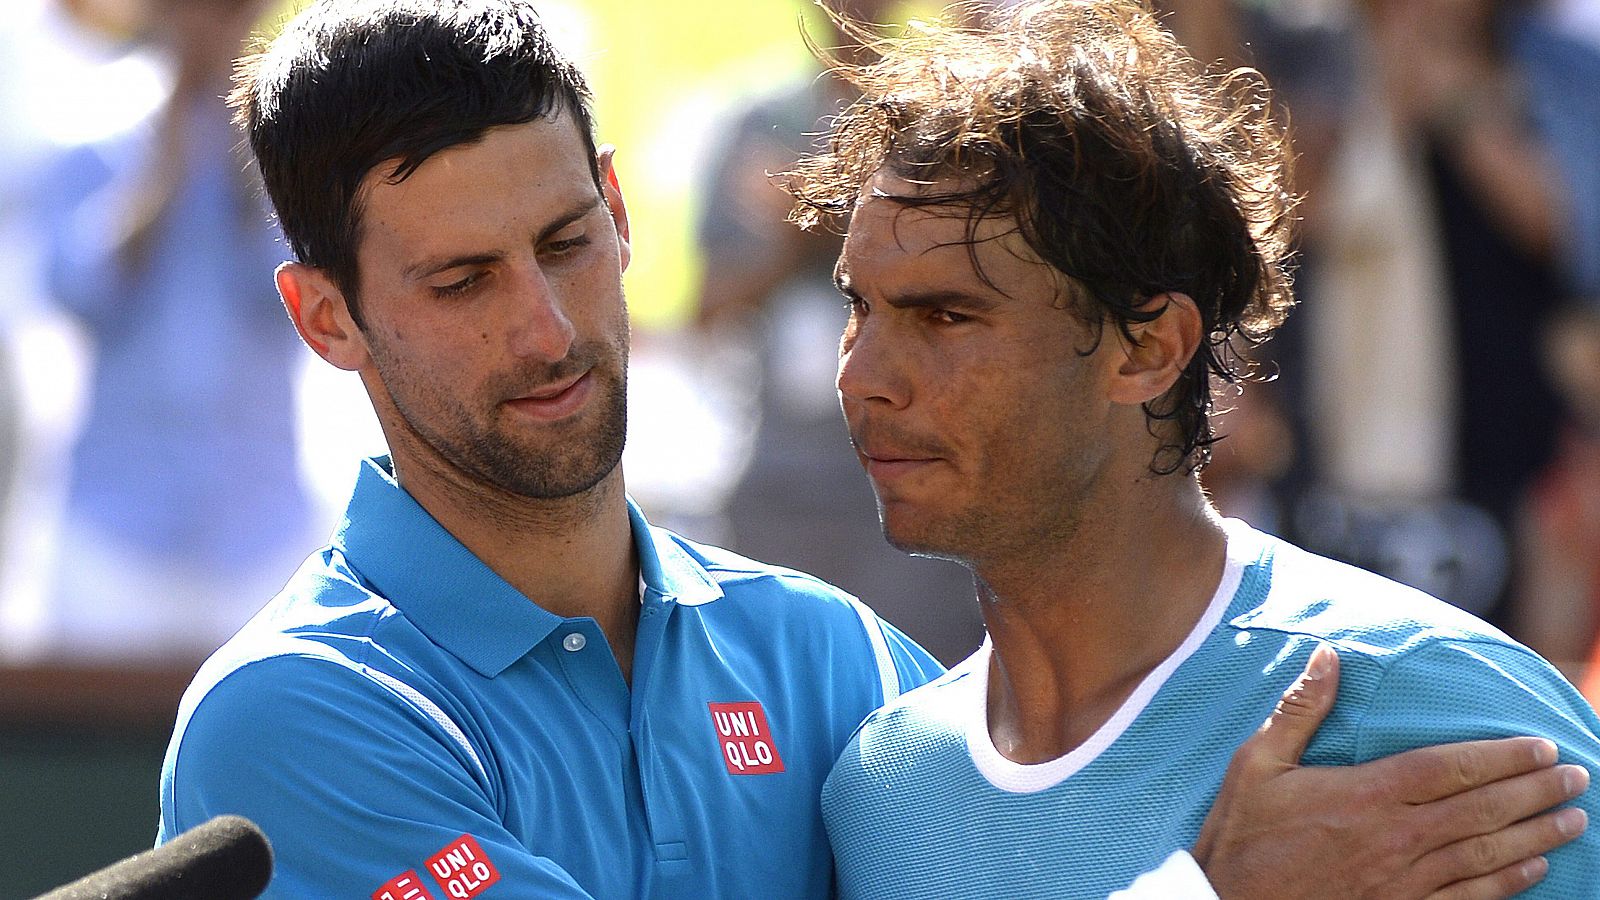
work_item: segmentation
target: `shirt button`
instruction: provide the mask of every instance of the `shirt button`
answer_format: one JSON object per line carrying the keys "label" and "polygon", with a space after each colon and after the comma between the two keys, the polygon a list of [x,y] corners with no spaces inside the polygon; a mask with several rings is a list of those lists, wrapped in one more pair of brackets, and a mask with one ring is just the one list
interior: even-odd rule
{"label": "shirt button", "polygon": [[570,633],[564,637],[562,642],[563,648],[570,652],[576,652],[582,650],[586,644],[586,639],[584,635],[580,633]]}

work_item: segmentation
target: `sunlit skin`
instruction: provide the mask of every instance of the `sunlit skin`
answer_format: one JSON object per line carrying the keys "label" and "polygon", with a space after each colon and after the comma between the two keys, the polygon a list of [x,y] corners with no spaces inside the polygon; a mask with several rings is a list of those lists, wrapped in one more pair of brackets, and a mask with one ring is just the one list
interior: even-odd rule
{"label": "sunlit skin", "polygon": [[[1098,334],[1065,298],[1066,280],[1029,249],[1010,218],[991,218],[977,225],[976,268],[967,243],[966,209],[908,207],[894,200],[924,189],[881,172],[869,183],[854,213],[836,274],[851,311],[841,343],[838,389],[856,451],[877,492],[885,535],[902,550],[958,560],[974,571],[987,628],[996,649],[990,700],[990,729],[999,751],[1022,763],[1060,757],[1094,732],[1149,671],[1174,649],[1197,621],[1221,576],[1226,538],[1195,477],[1150,472],[1161,438],[1153,434],[1141,404],[1164,395],[1198,345],[1200,319],[1191,299],[1175,293],[1156,298],[1167,310],[1128,341],[1112,327]],[[1196,566],[1208,576],[1196,587]]]}
{"label": "sunlit skin", "polygon": [[467,482],[474,494],[483,487],[532,499],[584,498],[602,478],[615,478],[622,447],[628,324],[619,280],[624,252],[615,222],[581,155],[563,153],[547,164],[530,138],[569,131],[573,142],[579,141],[570,119],[491,131],[482,145],[448,149],[401,183],[376,186],[369,198],[361,261],[363,297],[393,298],[387,316],[368,314],[369,384],[384,395],[395,434],[407,447],[397,463],[406,477],[422,466],[447,483]]}
{"label": "sunlit skin", "polygon": [[[989,219],[978,226],[979,255],[992,287],[979,278],[964,246],[938,246],[963,239],[967,222],[959,209],[911,209],[886,198],[868,199],[856,211],[836,275],[852,311],[842,339],[838,386],[855,448],[875,487],[886,536],[899,549],[977,565],[983,560],[1049,551],[1040,534],[1065,539],[1077,530],[1085,491],[1103,475],[1111,448],[1100,437],[1116,406],[1102,399],[1103,360],[1112,348],[1106,342],[1087,357],[1071,351],[1091,348],[1096,341],[1079,320],[1052,305],[1057,286],[1051,268],[1035,260],[1008,220]],[[892,185],[890,193],[905,193],[910,185]]]}
{"label": "sunlit skin", "polygon": [[304,340],[329,362],[360,374],[384,431],[400,483],[431,515],[501,576],[551,613],[596,617],[627,677],[637,612],[637,576],[620,465],[624,434],[628,322],[621,277],[630,257],[627,216],[606,149],[599,158],[602,187],[595,186],[584,143],[571,116],[561,115],[490,129],[479,141],[439,151],[402,182],[389,181],[393,164],[379,165],[365,179],[363,228],[358,258],[363,329],[353,323],[346,300],[323,271],[288,263],[278,272],[279,289]]}

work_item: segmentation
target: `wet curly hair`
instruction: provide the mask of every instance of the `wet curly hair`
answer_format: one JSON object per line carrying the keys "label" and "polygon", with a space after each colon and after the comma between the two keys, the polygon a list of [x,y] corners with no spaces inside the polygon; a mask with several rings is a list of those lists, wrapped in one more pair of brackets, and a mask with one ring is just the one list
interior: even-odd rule
{"label": "wet curly hair", "polygon": [[1164,439],[1150,466],[1158,474],[1199,470],[1215,442],[1213,383],[1237,385],[1254,374],[1241,350],[1260,343],[1283,321],[1293,302],[1288,262],[1296,199],[1289,186],[1291,161],[1284,129],[1274,121],[1266,82],[1252,69],[1209,73],[1162,27],[1146,3],[1129,0],[1022,0],[999,10],[972,4],[950,8],[938,23],[915,23],[889,37],[872,26],[833,15],[843,32],[869,49],[873,62],[849,65],[814,47],[862,95],[833,122],[826,150],[801,161],[785,180],[797,203],[789,218],[803,228],[842,227],[868,179],[881,169],[929,188],[895,200],[908,206],[942,209],[967,218],[969,248],[975,248],[977,224],[988,217],[1009,217],[1039,257],[1067,276],[1069,307],[1098,329],[1109,322],[1134,342],[1133,326],[1159,317],[1166,306],[1150,301],[1171,291],[1191,296],[1201,313],[1204,339],[1172,389],[1144,406],[1152,433]]}

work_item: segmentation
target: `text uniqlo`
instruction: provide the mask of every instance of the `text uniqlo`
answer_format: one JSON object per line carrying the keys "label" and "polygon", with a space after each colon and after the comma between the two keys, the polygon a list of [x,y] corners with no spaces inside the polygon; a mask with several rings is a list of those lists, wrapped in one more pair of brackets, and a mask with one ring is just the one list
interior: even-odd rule
{"label": "text uniqlo", "polygon": [[500,879],[500,874],[474,838],[469,835],[463,835],[428,860],[428,868],[446,894],[456,900],[469,900],[486,890]]}
{"label": "text uniqlo", "polygon": [[783,763],[771,734],[764,711],[758,702],[708,703],[724,762],[730,774],[742,775],[780,773],[784,771]]}

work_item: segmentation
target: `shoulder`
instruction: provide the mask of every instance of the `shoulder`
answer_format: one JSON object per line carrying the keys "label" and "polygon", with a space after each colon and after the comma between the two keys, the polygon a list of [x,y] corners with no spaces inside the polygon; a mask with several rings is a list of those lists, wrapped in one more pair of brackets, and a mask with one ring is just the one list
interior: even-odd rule
{"label": "shoulder", "polygon": [[336,798],[360,785],[384,783],[373,772],[413,773],[411,777],[453,781],[487,790],[494,765],[486,750],[467,736],[449,698],[437,699],[436,674],[415,667],[417,659],[404,660],[350,634],[305,636],[285,633],[272,640],[257,640],[249,653],[220,654],[207,661],[182,700],[162,771],[163,827],[174,833],[221,812],[248,808],[270,795],[275,814],[293,812],[292,797]]}
{"label": "shoulder", "polygon": [[1369,572],[1312,554],[1285,542],[1262,536],[1262,553],[1242,585],[1226,623],[1236,644],[1268,632],[1277,635],[1260,652],[1284,657],[1283,674],[1290,678],[1314,643],[1330,643],[1341,656],[1340,699],[1323,733],[1346,733],[1353,758],[1365,760],[1422,744],[1523,734],[1545,734],[1587,755],[1600,749],[1600,723],[1573,687],[1546,661],[1493,626],[1434,597]]}
{"label": "shoulder", "polygon": [[976,677],[975,666],[987,663],[987,652],[980,650],[927,683],[886,703],[866,717],[850,740],[830,780],[847,778],[853,769],[872,779],[921,764],[930,757],[939,757],[959,748],[963,756],[967,732],[973,716],[984,709],[981,693],[984,679]]}
{"label": "shoulder", "polygon": [[375,636],[400,615],[389,601],[365,585],[337,547],[325,546],[306,559],[281,590],[207,660],[197,674],[194,685],[204,685],[222,678],[230,671],[259,660],[283,656],[306,656],[360,663]]}
{"label": "shoulder", "polygon": [[761,589],[801,596],[814,596],[825,601],[853,599],[849,593],[813,575],[793,569],[758,561],[721,547],[692,540],[669,530],[651,526],[659,538],[667,540],[707,573],[726,590],[731,587]]}
{"label": "shoulder", "polygon": [[[236,744],[247,747],[278,734],[324,734],[335,744],[338,733],[368,731],[378,710],[420,723],[434,718],[428,702],[410,683],[428,675],[428,640],[386,599],[363,586],[336,549],[324,548],[306,561],[280,593],[201,666],[180,703],[169,763],[195,761],[197,755],[178,756],[178,748],[203,743],[209,755]],[[364,708],[369,719],[356,714],[355,709]]]}
{"label": "shoulder", "polygon": [[821,802],[824,824],[834,845],[841,873],[889,852],[908,823],[947,820],[953,797],[969,797],[980,781],[973,767],[967,744],[968,718],[983,711],[975,689],[978,680],[968,674],[969,659],[939,678],[891,702],[869,715],[850,737],[822,785]]}
{"label": "shoulder", "polygon": [[1441,641],[1474,642],[1523,649],[1498,629],[1476,617],[1423,592],[1362,569],[1314,554],[1293,545],[1260,533],[1261,555],[1249,566],[1237,596],[1225,619],[1227,626],[1244,631],[1273,631],[1322,639],[1356,655],[1380,660],[1403,655],[1427,644]]}

